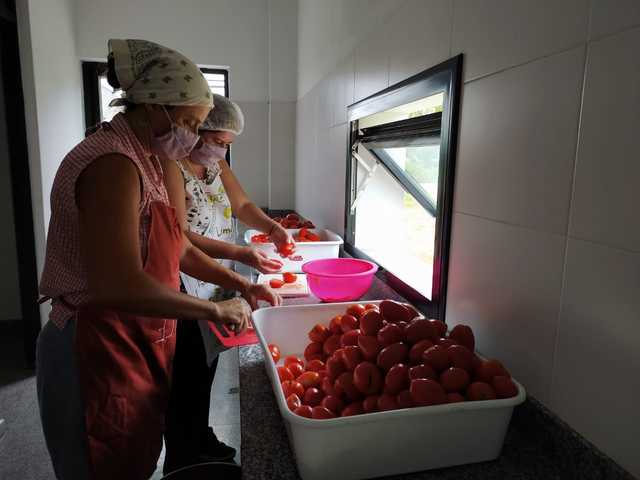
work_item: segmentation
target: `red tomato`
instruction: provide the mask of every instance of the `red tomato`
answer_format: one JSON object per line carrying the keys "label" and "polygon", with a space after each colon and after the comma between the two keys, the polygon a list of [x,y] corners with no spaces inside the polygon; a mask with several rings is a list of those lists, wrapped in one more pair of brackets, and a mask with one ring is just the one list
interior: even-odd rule
{"label": "red tomato", "polygon": [[324,397],[324,393],[317,388],[311,387],[306,390],[303,399],[304,404],[314,407],[320,404]]}
{"label": "red tomato", "polygon": [[304,353],[304,357],[308,362],[314,359],[318,359],[323,360],[323,344],[318,342],[311,342],[305,349]]}
{"label": "red tomato", "polygon": [[377,336],[378,342],[384,347],[402,341],[404,333],[401,327],[393,323],[389,323],[378,331]]}
{"label": "red tomato", "polygon": [[312,418],[315,419],[329,419],[336,418],[336,416],[333,412],[326,408],[322,406],[315,406],[312,410]]}
{"label": "red tomato", "polygon": [[295,378],[291,371],[286,367],[284,366],[278,366],[277,369],[278,375],[281,383],[282,382],[289,380],[294,380]]}
{"label": "red tomato", "polygon": [[364,314],[366,310],[364,306],[360,304],[356,304],[348,307],[346,311],[347,314],[352,316],[358,319]]}
{"label": "red tomato", "polygon": [[344,407],[344,403],[341,399],[336,396],[328,395],[323,398],[321,405],[331,411],[335,414],[341,412]]}
{"label": "red tomato", "polygon": [[422,340],[433,338],[437,335],[435,328],[428,320],[418,318],[411,321],[405,329],[405,333],[406,341],[412,345],[417,343]]}
{"label": "red tomato", "polygon": [[340,324],[342,332],[345,333],[351,330],[357,329],[359,325],[357,318],[349,314],[346,314],[342,316]]}
{"label": "red tomato", "polygon": [[429,320],[429,321],[433,328],[436,333],[436,335],[434,338],[444,337],[447,331],[447,327],[445,323],[439,320],[433,319]]}
{"label": "red tomato", "polygon": [[353,383],[357,389],[357,390],[366,395],[371,395],[379,392],[383,382],[382,375],[377,366],[370,362],[364,362],[358,364],[353,373]]}
{"label": "red tomato", "polygon": [[378,331],[383,327],[383,318],[377,309],[368,309],[360,318],[360,329],[364,335],[377,335]]}
{"label": "red tomato", "polygon": [[427,379],[416,379],[411,381],[410,390],[411,396],[415,405],[420,406],[434,405],[447,403],[446,393],[440,384],[433,380]]}
{"label": "red tomato", "polygon": [[320,370],[317,372],[319,375],[321,383],[323,379],[326,378],[327,374],[326,368],[321,370]]}
{"label": "red tomato", "polygon": [[336,381],[334,386],[340,397],[345,396],[352,401],[358,400],[361,396],[360,391],[355,387],[354,382],[354,378],[352,372],[343,372]]}
{"label": "red tomato", "polygon": [[317,324],[309,331],[308,335],[309,339],[313,342],[324,343],[331,335],[330,331],[325,325]]}
{"label": "red tomato", "polygon": [[452,366],[464,369],[469,372],[473,372],[473,354],[465,347],[461,345],[452,345],[447,348],[447,352],[449,356]]}
{"label": "red tomato", "polygon": [[452,393],[447,393],[447,397],[448,403],[453,403],[464,402],[465,400],[464,396],[457,392],[450,392]]}
{"label": "red tomato", "polygon": [[270,287],[274,289],[281,288],[284,284],[284,282],[282,280],[278,279],[271,279],[269,282]]}
{"label": "red tomato", "polygon": [[518,388],[511,378],[507,376],[495,376],[492,381],[492,385],[495,391],[498,398],[508,398],[516,396],[518,393]]}
{"label": "red tomato", "polygon": [[474,382],[467,388],[466,395],[467,399],[472,401],[476,401],[489,400],[496,399],[496,394],[492,387],[488,384],[484,382]]}
{"label": "red tomato", "polygon": [[379,312],[379,307],[377,305],[373,304],[367,304],[366,303],[365,308],[366,311],[371,310],[378,310]]}
{"label": "red tomato", "polygon": [[485,360],[480,362],[479,366],[476,369],[476,380],[490,384],[491,384],[493,377],[498,376],[510,376],[509,374],[502,364],[502,363],[497,360]]}
{"label": "red tomato", "polygon": [[305,371],[304,367],[300,364],[298,363],[292,363],[287,367],[291,373],[294,377],[296,379]]}
{"label": "red tomato", "polygon": [[342,333],[341,324],[342,315],[337,315],[331,319],[329,326],[330,331],[334,334],[340,334]]}
{"label": "red tomato", "polygon": [[290,213],[283,217],[287,220],[298,222],[300,219],[299,215],[294,213]]}
{"label": "red tomato", "polygon": [[344,365],[348,370],[353,371],[363,360],[363,356],[359,347],[350,345],[343,348],[342,355],[342,360]]}
{"label": "red tomato", "polygon": [[295,283],[297,279],[297,275],[291,272],[285,272],[282,274],[284,283]]}
{"label": "red tomato", "polygon": [[456,342],[452,339],[443,337],[436,339],[436,344],[445,347],[443,348],[447,348],[453,345],[456,345]]}
{"label": "red tomato", "polygon": [[385,300],[380,303],[380,310],[383,316],[388,322],[394,323],[401,321],[410,322],[415,316],[415,312],[409,309],[402,304],[398,302],[391,300]]}
{"label": "red tomato", "polygon": [[361,335],[358,338],[358,345],[360,348],[364,358],[368,360],[375,360],[382,347],[375,336]]}
{"label": "red tomato", "polygon": [[398,342],[383,348],[378,355],[377,360],[377,365],[385,370],[389,370],[394,365],[400,363],[405,363],[408,355],[408,348],[405,343]]}
{"label": "red tomato", "polygon": [[320,377],[318,373],[310,371],[306,371],[300,375],[296,380],[306,388],[316,387],[320,385]]}
{"label": "red tomato", "polygon": [[312,418],[312,410],[311,406],[303,405],[299,407],[293,412],[297,415],[308,418]]}
{"label": "red tomato", "polygon": [[344,408],[341,413],[341,416],[344,417],[359,415],[364,413],[363,402],[359,401],[351,403]]}
{"label": "red tomato", "polygon": [[299,357],[291,355],[286,357],[284,361],[284,365],[288,367],[290,365],[294,363],[298,363],[303,366],[304,366],[304,360]]}
{"label": "red tomato", "polygon": [[315,359],[308,362],[307,366],[307,370],[309,371],[320,372],[325,369],[325,363],[319,359]]}
{"label": "red tomato", "polygon": [[339,397],[339,395],[334,386],[334,382],[327,377],[322,380],[321,387],[322,390],[326,395],[331,396]]}
{"label": "red tomato", "polygon": [[343,334],[341,340],[341,346],[344,347],[350,345],[354,346],[358,345],[358,339],[362,332],[358,329],[354,329],[356,330],[351,330]]}
{"label": "red tomato", "polygon": [[440,345],[436,345],[426,350],[423,354],[423,362],[428,364],[433,367],[437,371],[442,371],[450,366],[450,360],[447,351],[447,349]]}
{"label": "red tomato", "polygon": [[409,369],[409,376],[410,380],[421,378],[431,379],[433,380],[437,380],[437,374],[429,364],[420,364]]}
{"label": "red tomato", "polygon": [[469,326],[463,325],[456,325],[451,331],[449,336],[458,343],[468,348],[472,353],[475,348],[475,340],[474,335],[472,330]]}
{"label": "red tomato", "polygon": [[470,377],[468,372],[462,368],[452,367],[443,372],[440,376],[440,382],[445,391],[450,392],[457,392],[464,391],[470,382]]}
{"label": "red tomato", "polygon": [[363,408],[365,413],[372,413],[378,411],[377,403],[378,401],[379,395],[373,394],[375,395],[370,395],[365,398],[363,402]]}
{"label": "red tomato", "polygon": [[387,411],[394,410],[399,408],[397,397],[388,393],[384,393],[378,397],[377,403],[377,407],[379,411]]}
{"label": "red tomato", "polygon": [[411,348],[409,352],[409,358],[411,364],[418,364],[422,363],[422,356],[425,350],[433,346],[432,340],[424,339],[414,344]]}
{"label": "red tomato", "polygon": [[385,393],[398,394],[402,390],[408,388],[409,384],[409,370],[407,366],[403,364],[396,364],[388,371],[385,380]]}
{"label": "red tomato", "polygon": [[410,408],[414,406],[413,400],[412,398],[409,390],[403,390],[397,394],[397,401],[399,408]]}
{"label": "red tomato", "polygon": [[280,246],[279,250],[278,248],[278,253],[279,253],[283,256],[287,257],[291,255],[295,249],[295,244],[293,243],[287,243],[285,244]]}
{"label": "red tomato", "polygon": [[327,376],[332,382],[336,380],[338,376],[346,370],[342,359],[334,355],[328,359],[326,364],[327,370]]}
{"label": "red tomato", "polygon": [[286,398],[288,408],[292,411],[294,411],[303,404],[302,403],[300,399],[300,397],[296,394],[292,394]]}
{"label": "red tomato", "polygon": [[295,394],[299,397],[303,397],[304,393],[304,388],[302,384],[296,381],[285,381],[281,384],[285,398],[288,398],[290,395]]}
{"label": "red tomato", "polygon": [[269,344],[268,347],[269,350],[274,363],[278,362],[281,356],[281,354],[280,350],[278,346],[274,344]]}
{"label": "red tomato", "polygon": [[324,353],[328,356],[332,355],[334,352],[340,348],[342,335],[335,335],[335,334],[330,337],[324,342],[323,349]]}

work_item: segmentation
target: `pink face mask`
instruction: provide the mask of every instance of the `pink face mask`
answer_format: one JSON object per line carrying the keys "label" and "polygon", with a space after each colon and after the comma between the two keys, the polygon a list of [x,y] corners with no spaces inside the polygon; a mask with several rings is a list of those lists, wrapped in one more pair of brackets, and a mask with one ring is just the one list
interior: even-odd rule
{"label": "pink face mask", "polygon": [[154,154],[173,160],[179,160],[188,156],[195,146],[200,138],[198,134],[194,133],[187,129],[177,125],[173,122],[164,105],[163,109],[171,125],[170,130],[159,136],[153,135],[151,139],[151,149]]}
{"label": "pink face mask", "polygon": [[227,148],[215,144],[202,141],[201,144],[192,150],[190,157],[195,163],[211,168],[217,161],[226,158]]}

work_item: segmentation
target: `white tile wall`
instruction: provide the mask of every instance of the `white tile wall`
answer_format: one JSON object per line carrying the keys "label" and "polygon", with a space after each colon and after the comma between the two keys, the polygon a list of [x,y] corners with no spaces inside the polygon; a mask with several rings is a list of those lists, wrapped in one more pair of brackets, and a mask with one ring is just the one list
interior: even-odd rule
{"label": "white tile wall", "polygon": [[634,26],[640,25],[640,2],[637,0],[592,0],[592,10],[591,17],[590,38],[597,38],[601,36],[617,32],[623,29]]}
{"label": "white tile wall", "polygon": [[640,218],[638,212],[640,184],[640,138],[638,134],[640,123],[640,27],[593,42],[590,46],[585,87],[571,226],[571,235],[635,251],[640,251]]}
{"label": "white tile wall", "polygon": [[576,46],[586,40],[589,11],[589,0],[564,0],[559,2],[555,0],[488,0],[478,1],[454,0],[452,54],[465,53],[465,79],[470,79],[491,73]]}
{"label": "white tile wall", "polygon": [[238,102],[245,116],[245,129],[235,142],[232,148],[232,169],[250,198],[259,206],[268,206],[268,163],[266,159],[268,155],[268,106],[266,102]]}
{"label": "white tile wall", "polygon": [[332,125],[336,125],[347,122],[347,107],[354,102],[354,56],[350,53],[338,66],[332,76],[332,85],[330,93],[333,114]]}
{"label": "white tile wall", "polygon": [[467,324],[474,330],[479,351],[488,356],[500,359],[516,378],[521,381],[529,392],[543,402],[548,402],[560,297],[565,238],[561,236],[513,226],[463,214],[455,214],[453,223],[447,306],[447,321],[448,325]]}
{"label": "white tile wall", "polygon": [[316,157],[316,101],[315,90],[312,89],[310,92],[297,102],[296,133],[296,161],[295,176],[296,180],[295,197],[295,202],[296,210],[304,216],[308,216],[312,207],[307,192],[314,187],[313,167]]}
{"label": "white tile wall", "polygon": [[389,45],[384,27],[382,27],[370,33],[365,40],[358,45],[355,50],[355,100],[357,101],[367,97],[385,88],[389,85]]}
{"label": "white tile wall", "polygon": [[294,190],[295,186],[295,142],[296,120],[296,102],[271,102],[271,162],[269,202],[269,207],[273,209],[293,209],[295,202]]}
{"label": "white tile wall", "polygon": [[550,407],[577,430],[633,473],[640,473],[640,458],[638,454],[638,440],[640,433],[638,402],[640,395],[640,356],[638,350],[640,336],[640,254],[633,254],[578,240],[569,240],[565,284],[556,354],[551,401]]}
{"label": "white tile wall", "polygon": [[389,83],[394,84],[447,59],[450,52],[450,45],[452,2],[447,0],[408,0],[390,21],[387,27],[390,57],[389,72]]}
{"label": "white tile wall", "polygon": [[466,84],[463,99],[457,165],[455,208],[459,211],[556,233],[566,233],[578,123],[581,85],[584,65],[584,48],[580,47],[570,51],[549,57]]}

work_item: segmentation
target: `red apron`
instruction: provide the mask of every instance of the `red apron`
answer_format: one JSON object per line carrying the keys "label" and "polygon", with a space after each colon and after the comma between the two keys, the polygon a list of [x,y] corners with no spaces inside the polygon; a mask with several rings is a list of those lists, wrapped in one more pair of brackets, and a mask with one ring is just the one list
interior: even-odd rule
{"label": "red apron", "polygon": [[[145,317],[116,311],[80,309],[78,313],[75,343],[79,378],[85,404],[85,418],[88,436],[90,475],[93,480],[146,480],[153,474],[161,450],[165,415],[169,394],[172,362],[175,346],[176,320]],[[182,249],[182,233],[173,208],[155,201],[150,207],[151,219],[145,272],[163,284],[175,290],[179,290],[179,261]]]}

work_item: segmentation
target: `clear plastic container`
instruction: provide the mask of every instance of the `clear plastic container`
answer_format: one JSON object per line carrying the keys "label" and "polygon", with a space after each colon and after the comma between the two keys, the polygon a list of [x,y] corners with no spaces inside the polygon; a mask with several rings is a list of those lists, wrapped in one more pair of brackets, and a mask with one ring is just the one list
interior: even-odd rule
{"label": "clear plastic container", "polygon": [[343,313],[350,302],[260,309],[253,313],[253,319],[264,353],[266,367],[295,457],[300,476],[305,480],[318,480],[332,478],[347,480],[379,477],[491,460],[499,456],[514,407],[524,401],[526,395],[523,387],[516,381],[519,391],[517,397],[496,400],[467,402],[382,412],[328,420],[312,420],[295,415],[288,409],[280,385],[275,364],[269,359],[268,344],[273,343],[279,346],[283,355],[301,355],[308,342],[307,333],[317,323],[327,323],[331,317]]}

